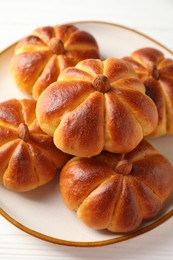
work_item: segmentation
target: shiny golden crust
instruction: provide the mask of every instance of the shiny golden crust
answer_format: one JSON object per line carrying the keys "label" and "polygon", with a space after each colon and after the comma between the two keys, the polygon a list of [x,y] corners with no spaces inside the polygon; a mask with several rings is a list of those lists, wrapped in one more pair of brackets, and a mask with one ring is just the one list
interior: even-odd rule
{"label": "shiny golden crust", "polygon": [[100,154],[91,158],[85,158],[75,157],[68,161],[61,171],[60,176],[60,190],[64,202],[69,209],[77,211],[78,218],[88,226],[95,229],[107,229],[113,232],[122,232],[120,233],[130,232],[138,228],[144,219],[149,219],[155,217],[161,209],[164,202],[173,190],[173,168],[167,159],[156,151],[147,141],[143,140],[132,152],[125,154],[115,154],[104,151]]}
{"label": "shiny golden crust", "polygon": [[125,61],[113,58],[109,58],[104,61],[97,59],[89,59],[79,62],[75,67],[67,68],[61,73],[57,82],[50,85],[39,97],[36,109],[36,114],[40,127],[48,134],[53,136],[55,145],[64,152],[83,157],[90,157],[99,153],[104,149],[113,152],[128,152],[136,147],[143,137],[151,133],[157,125],[157,111],[153,102],[149,97],[145,95],[145,87],[137,78],[136,74],[131,66]]}
{"label": "shiny golden crust", "polygon": [[34,99],[38,99],[39,96],[45,88],[52,83],[56,81],[60,73],[63,69],[68,67],[73,66],[78,62],[84,59],[89,58],[99,58],[99,51],[98,46],[96,41],[92,35],[84,31],[79,30],[78,28],[70,24],[61,25],[52,27],[51,26],[43,27],[34,30],[32,34],[20,40],[16,46],[14,56],[12,59],[10,69],[15,81],[17,85],[21,91],[28,95],[32,95]]}
{"label": "shiny golden crust", "polygon": [[173,60],[165,58],[162,52],[156,49],[152,48],[143,48],[133,52],[130,57],[125,57],[124,59],[129,62],[130,62],[133,67],[139,76],[139,78],[143,81],[146,88],[146,94],[153,100],[156,105],[158,112],[158,125],[156,129],[152,132],[150,136],[159,136],[167,134],[173,134]]}
{"label": "shiny golden crust", "polygon": [[45,134],[40,128],[35,116],[35,112],[36,102],[33,100],[29,100],[25,99],[21,100],[12,99],[7,101],[0,103],[0,175],[0,181],[5,187],[14,191],[21,192],[32,190],[52,180],[56,173],[67,161],[70,157],[69,155],[65,154],[55,147],[52,137]]}

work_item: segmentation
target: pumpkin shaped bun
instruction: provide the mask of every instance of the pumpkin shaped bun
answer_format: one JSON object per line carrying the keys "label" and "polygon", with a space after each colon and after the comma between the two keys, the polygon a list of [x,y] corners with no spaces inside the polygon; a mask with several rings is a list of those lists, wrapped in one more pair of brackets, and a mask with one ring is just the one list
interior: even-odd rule
{"label": "pumpkin shaped bun", "polygon": [[80,62],[74,67],[67,68],[61,73],[57,82],[51,84],[39,97],[36,109],[36,114],[40,127],[49,135],[53,136],[55,145],[64,152],[74,155],[84,157],[90,157],[100,153],[103,149],[108,151],[121,153],[128,152],[136,147],[143,137],[151,133],[157,125],[157,111],[153,101],[145,94],[145,87],[139,80],[131,65],[127,62],[116,58],[109,58],[104,61],[97,59],[88,59]]}
{"label": "pumpkin shaped bun", "polygon": [[87,58],[99,58],[99,51],[97,43],[95,39],[92,35],[87,32],[79,30],[78,28],[73,25],[69,24],[62,25],[42,27],[34,30],[32,34],[24,38],[19,41],[15,48],[14,56],[11,62],[11,72],[17,85],[21,91],[28,95],[32,95],[33,99],[38,99],[38,97],[45,88],[51,83],[56,81],[61,70],[67,67],[76,65],[80,61]]}
{"label": "pumpkin shaped bun", "polygon": [[65,204],[68,208],[77,212],[77,217],[88,226],[94,229],[107,229],[113,232],[118,232],[122,233],[134,231],[141,225],[143,219],[149,219],[155,217],[161,209],[164,202],[173,190],[173,168],[167,159],[156,151],[148,142],[143,139],[135,149],[129,153],[125,154],[117,154],[103,151],[97,156],[90,158],[86,158],[74,157],[68,161],[61,171],[60,176],[60,189],[63,200]]}
{"label": "pumpkin shaped bun", "polygon": [[29,191],[49,182],[55,175],[58,169],[59,169],[66,163],[69,158],[69,155],[65,154],[56,148],[51,137],[45,134],[40,128],[36,120],[35,111],[36,102],[34,100],[24,99],[22,100],[12,99],[1,103],[0,104],[0,182],[7,188],[19,192]]}
{"label": "pumpkin shaped bun", "polygon": [[155,137],[167,134],[173,134],[173,60],[169,58],[166,58],[162,52],[154,48],[148,48],[144,48],[134,51],[131,55],[131,57],[125,57],[124,59],[129,62],[130,62],[133,67],[137,73],[140,79],[143,81],[146,88],[146,94],[151,97],[157,107],[158,113],[158,124],[155,130],[151,134],[151,136]]}

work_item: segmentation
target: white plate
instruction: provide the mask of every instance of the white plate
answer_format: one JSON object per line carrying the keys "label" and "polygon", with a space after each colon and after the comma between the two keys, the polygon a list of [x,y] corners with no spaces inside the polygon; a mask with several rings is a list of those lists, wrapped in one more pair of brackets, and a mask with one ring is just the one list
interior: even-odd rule
{"label": "white plate", "polygon": [[[60,196],[57,178],[50,183],[33,191],[25,193],[17,193],[7,190],[1,184],[0,189],[0,211],[3,216],[19,228],[32,235],[47,241],[59,244],[81,246],[97,246],[119,242],[136,236],[152,229],[165,221],[173,215],[173,194],[165,204],[163,209],[159,216],[150,222],[145,222],[140,229],[130,234],[123,235],[111,233],[107,231],[95,231],[83,225],[77,218],[74,212],[69,211],[64,205]],[[126,56],[136,49],[148,46],[157,48],[164,52],[167,57],[173,58],[170,50],[152,39],[134,30],[119,25],[101,22],[92,22],[77,22],[76,24],[79,28],[87,31],[94,35],[97,40],[101,50],[102,58],[106,58],[112,56],[119,58]],[[10,60],[13,54],[15,44],[5,50],[0,55],[0,62],[1,68],[0,83],[1,89],[0,102],[12,98],[25,98],[16,87],[9,72],[9,66]],[[150,141],[154,146],[173,163],[173,148],[171,144],[173,143],[173,136],[167,136]]]}

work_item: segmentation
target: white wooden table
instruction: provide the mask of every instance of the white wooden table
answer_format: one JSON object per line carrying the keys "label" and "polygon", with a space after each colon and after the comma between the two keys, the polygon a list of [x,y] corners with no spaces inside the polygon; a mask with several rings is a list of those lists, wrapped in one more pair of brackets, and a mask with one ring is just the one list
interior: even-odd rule
{"label": "white wooden table", "polygon": [[[100,1],[89,0],[85,1],[77,0],[62,0],[64,1],[52,0],[47,1],[39,0],[31,0],[27,1],[17,0],[0,0],[0,51],[25,35],[29,34],[35,28],[46,24],[51,25],[81,20],[98,20],[111,22],[121,24],[133,28],[146,34],[158,41],[173,51],[173,0],[145,0],[141,1],[137,0],[110,0]],[[40,240],[29,235],[18,229],[8,222],[0,215],[0,260],[27,259],[31,259],[35,260],[42,259],[50,260],[71,259],[128,259],[173,260],[173,219],[170,219],[155,229],[138,237],[116,244],[97,248],[85,248],[67,247],[53,244]]]}

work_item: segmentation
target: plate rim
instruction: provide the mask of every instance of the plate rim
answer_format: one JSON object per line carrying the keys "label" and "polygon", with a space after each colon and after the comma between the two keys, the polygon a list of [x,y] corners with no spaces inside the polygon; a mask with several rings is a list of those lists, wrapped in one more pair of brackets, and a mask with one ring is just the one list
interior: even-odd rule
{"label": "plate rim", "polygon": [[[129,31],[141,36],[149,40],[150,40],[158,45],[167,51],[172,55],[173,55],[173,51],[167,47],[163,44],[153,38],[142,32],[131,27],[126,26],[121,24],[105,21],[97,20],[78,20],[80,21],[75,21],[63,23],[64,24],[76,24],[74,25],[81,24],[90,23],[101,24],[108,25]],[[9,49],[15,46],[20,39],[19,40],[9,45],[4,49],[0,51],[0,55],[1,55]]]}
{"label": "plate rim", "polygon": [[[143,234],[153,229],[162,224],[172,217],[173,215],[173,209],[172,209],[164,215],[162,216],[154,222],[133,232],[125,234],[122,234],[121,236],[114,238],[99,241],[85,242],[81,242],[61,239],[49,236],[31,229],[17,221],[1,208],[0,209],[0,215],[2,215],[5,219],[18,228],[28,234],[45,241],[56,244],[65,246],[84,247],[93,247],[104,246],[117,243],[122,242]],[[75,25],[79,24],[96,23],[94,24],[108,25],[129,31],[148,39],[164,49],[172,55],[173,55],[173,51],[172,51],[168,48],[162,44],[151,37],[135,29],[119,24],[110,22],[94,20],[79,20],[81,21],[66,22],[69,24],[75,24]],[[0,50],[0,55],[1,55],[9,50],[15,46],[17,42],[14,42],[1,51]]]}
{"label": "plate rim", "polygon": [[18,228],[26,233],[42,240],[48,242],[55,244],[66,246],[81,247],[93,247],[104,246],[113,244],[125,241],[135,237],[146,233],[152,230],[158,226],[159,226],[165,222],[173,216],[173,209],[164,215],[154,222],[140,229],[128,234],[128,233],[119,237],[98,241],[86,242],[82,242],[66,240],[55,238],[36,231],[29,228],[17,221],[3,210],[4,209],[0,208],[0,213],[5,219]]}

